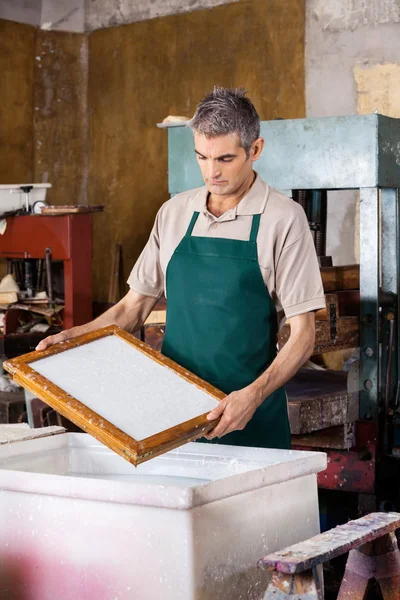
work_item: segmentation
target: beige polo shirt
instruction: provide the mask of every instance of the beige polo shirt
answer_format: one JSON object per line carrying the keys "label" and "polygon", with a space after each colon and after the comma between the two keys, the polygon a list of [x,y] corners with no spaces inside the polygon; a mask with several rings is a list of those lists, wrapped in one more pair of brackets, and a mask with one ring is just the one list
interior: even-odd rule
{"label": "beige polo shirt", "polygon": [[257,175],[255,182],[247,194],[236,207],[217,218],[207,210],[207,190],[206,186],[178,194],[163,204],[158,213],[148,241],[132,270],[128,280],[129,287],[144,295],[159,298],[166,289],[166,272],[168,264],[176,248],[185,234],[194,211],[200,212],[191,235],[197,236],[249,240],[253,214],[261,214],[257,243],[259,265],[265,284],[276,307],[281,327],[286,318],[323,308],[325,301],[321,277],[313,241],[306,216],[301,206],[289,198],[273,189]]}

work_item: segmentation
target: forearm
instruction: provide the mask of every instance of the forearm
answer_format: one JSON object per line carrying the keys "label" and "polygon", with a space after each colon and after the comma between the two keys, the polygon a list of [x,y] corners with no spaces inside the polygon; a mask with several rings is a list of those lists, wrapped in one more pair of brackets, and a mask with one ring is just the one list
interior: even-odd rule
{"label": "forearm", "polygon": [[[116,325],[124,329],[126,328],[126,317],[125,312],[120,308],[119,303],[109,309],[94,320],[82,325],[74,327],[68,330],[68,337],[72,338],[112,325]],[[135,330],[140,327],[140,323],[136,325]]]}
{"label": "forearm", "polygon": [[111,325],[115,325],[132,333],[138,330],[143,324],[157,301],[157,299],[149,297],[145,297],[137,295],[127,294],[126,296],[96,319],[88,323],[71,329],[72,337],[90,332]]}
{"label": "forearm", "polygon": [[133,332],[141,327],[157,301],[157,298],[144,296],[133,290],[130,290],[123,299],[96,319],[84,325],[77,326],[46,338],[39,343],[35,350],[42,351],[51,345],[59,343],[110,325],[116,325],[128,331]]}
{"label": "forearm", "polygon": [[306,362],[313,352],[315,340],[315,328],[313,326],[305,330],[291,332],[289,339],[285,345],[279,352],[277,356],[268,369],[256,380],[249,386],[249,390],[255,394],[257,406],[260,406],[265,399],[294,376],[301,366]]}

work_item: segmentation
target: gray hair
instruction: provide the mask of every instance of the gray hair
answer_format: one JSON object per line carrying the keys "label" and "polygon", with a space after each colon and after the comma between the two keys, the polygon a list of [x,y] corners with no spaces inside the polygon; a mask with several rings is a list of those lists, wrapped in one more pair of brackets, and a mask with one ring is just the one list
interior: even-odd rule
{"label": "gray hair", "polygon": [[231,89],[215,86],[212,92],[206,95],[204,99],[198,104],[194,116],[187,124],[194,132],[199,133],[209,138],[237,133],[239,137],[241,146],[243,147],[248,158],[251,145],[260,135],[260,120],[257,112],[250,99],[246,97],[246,90],[242,88]]}

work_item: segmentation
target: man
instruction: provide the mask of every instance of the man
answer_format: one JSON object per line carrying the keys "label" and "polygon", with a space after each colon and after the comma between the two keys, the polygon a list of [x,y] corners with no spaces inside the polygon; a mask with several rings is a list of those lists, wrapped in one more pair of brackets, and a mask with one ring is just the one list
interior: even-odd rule
{"label": "man", "polygon": [[[290,433],[284,385],[311,355],[315,338],[315,310],[326,306],[316,254],[306,217],[300,205],[269,187],[253,170],[253,163],[260,157],[264,143],[260,135],[260,121],[254,106],[241,89],[233,90],[216,87],[199,105],[190,124],[194,134],[195,152],[206,186],[176,195],[160,208],[148,242],[129,276],[130,291],[120,302],[93,322],[50,337],[40,343],[37,349],[42,350],[50,345],[113,323],[132,332],[142,325],[164,291],[167,298],[167,321],[162,353],[228,394],[209,415],[209,419],[221,419],[206,438],[228,444],[281,448],[290,448]],[[290,316],[291,335],[285,347],[277,354],[276,341],[279,324]]]}

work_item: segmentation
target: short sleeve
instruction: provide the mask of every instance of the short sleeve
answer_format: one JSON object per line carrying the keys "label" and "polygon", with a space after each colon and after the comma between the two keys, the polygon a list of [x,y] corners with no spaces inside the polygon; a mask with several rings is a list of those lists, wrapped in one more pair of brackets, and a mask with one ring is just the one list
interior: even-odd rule
{"label": "short sleeve", "polygon": [[130,288],[145,296],[157,298],[162,296],[164,284],[164,279],[160,262],[160,219],[161,208],[156,217],[155,222],[147,243],[135,264],[131,272],[127,281]]}
{"label": "short sleeve", "polygon": [[325,307],[325,299],[321,275],[313,239],[304,214],[301,231],[295,226],[293,231],[288,236],[280,255],[276,269],[276,294],[287,318]]}

